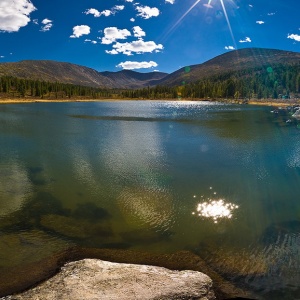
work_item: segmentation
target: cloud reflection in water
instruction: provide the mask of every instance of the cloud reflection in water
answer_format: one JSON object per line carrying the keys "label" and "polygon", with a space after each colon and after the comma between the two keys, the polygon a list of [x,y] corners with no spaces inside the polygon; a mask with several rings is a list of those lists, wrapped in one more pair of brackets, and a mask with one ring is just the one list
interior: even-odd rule
{"label": "cloud reflection in water", "polygon": [[0,178],[0,217],[1,217],[18,210],[21,208],[23,203],[26,199],[32,192],[32,186],[26,171],[17,160],[11,162],[6,165],[1,165]]}

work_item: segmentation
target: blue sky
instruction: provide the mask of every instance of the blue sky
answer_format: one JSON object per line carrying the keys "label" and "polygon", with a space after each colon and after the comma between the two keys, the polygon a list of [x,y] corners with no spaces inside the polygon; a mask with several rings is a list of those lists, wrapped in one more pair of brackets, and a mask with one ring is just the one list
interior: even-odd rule
{"label": "blue sky", "polygon": [[143,0],[50,0],[0,0],[0,62],[18,61],[28,59],[45,59],[75,63],[93,68],[99,71],[119,71],[123,69],[131,69],[142,72],[157,70],[170,73],[184,66],[202,63],[216,56],[231,50],[252,47],[270,48],[300,52],[300,1],[296,0]]}

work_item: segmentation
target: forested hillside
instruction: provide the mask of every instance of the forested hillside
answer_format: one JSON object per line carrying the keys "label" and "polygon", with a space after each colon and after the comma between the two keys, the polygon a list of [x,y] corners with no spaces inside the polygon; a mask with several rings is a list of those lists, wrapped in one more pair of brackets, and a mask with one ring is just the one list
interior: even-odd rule
{"label": "forested hillside", "polygon": [[46,99],[85,98],[89,99],[110,98],[143,99],[173,99],[177,98],[196,99],[246,99],[291,98],[289,97],[298,98],[300,95],[300,62],[293,65],[278,64],[271,67],[263,67],[249,68],[237,71],[232,71],[204,78],[198,81],[190,83],[183,82],[177,86],[162,86],[150,87],[139,89],[118,89],[98,88],[53,82],[26,79],[22,79],[10,76],[4,76],[0,77],[0,96],[8,98],[10,97]]}
{"label": "forested hillside", "polygon": [[254,69],[246,69],[238,71],[233,71],[217,75],[204,78],[196,82],[186,84],[184,81],[181,85],[175,87],[157,86],[154,88],[122,91],[123,97],[136,98],[151,98],[155,99],[162,98],[171,98],[178,97],[194,99],[263,99],[272,98],[276,99],[281,98],[300,97],[300,63],[297,64],[288,66],[280,64],[273,67],[258,67]]}
{"label": "forested hillside", "polygon": [[21,79],[16,77],[8,76],[2,76],[0,79],[0,96],[4,98],[30,98],[45,99],[43,98],[52,99],[59,99],[79,97],[86,98],[92,98],[111,97],[114,92],[114,89],[98,88],[68,84],[56,82],[38,81],[40,80]]}
{"label": "forested hillside", "polygon": [[178,89],[181,93],[182,97],[195,98],[255,98],[259,99],[264,98],[282,98],[297,97],[300,92],[300,64],[292,66],[278,65],[273,67],[263,68],[247,69],[235,72],[230,72],[210,77],[194,83],[183,85]]}

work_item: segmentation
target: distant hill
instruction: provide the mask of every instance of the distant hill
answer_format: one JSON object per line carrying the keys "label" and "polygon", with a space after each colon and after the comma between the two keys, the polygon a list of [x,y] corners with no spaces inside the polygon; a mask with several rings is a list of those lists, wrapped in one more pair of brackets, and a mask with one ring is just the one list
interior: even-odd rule
{"label": "distant hill", "polygon": [[162,79],[168,75],[167,73],[157,72],[141,73],[129,70],[121,70],[123,71],[115,72],[101,72],[100,74],[112,80],[116,83],[121,87],[134,88],[139,88],[148,86],[152,86],[156,84],[156,82]]}
{"label": "distant hill", "polygon": [[166,73],[159,72],[141,73],[133,71],[125,70],[118,72],[99,72],[90,68],[78,65],[64,62],[59,62],[47,60],[25,60],[25,61],[6,63],[0,63],[0,76],[8,75],[20,78],[66,83],[85,86],[115,88],[140,88],[148,86],[152,81],[159,80],[166,76]]}
{"label": "distant hill", "polygon": [[170,86],[179,85],[183,82],[188,83],[193,82],[216,75],[221,75],[228,72],[239,71],[249,69],[253,69],[265,67],[266,68],[275,66],[279,64],[287,65],[298,64],[300,63],[300,53],[272,49],[252,48],[247,48],[229,52],[216,57],[204,63],[182,68],[168,75],[156,83],[162,85],[166,85]]}
{"label": "distant hill", "polygon": [[117,72],[99,72],[93,69],[75,64],[45,60],[28,60],[10,63],[0,63],[0,76],[8,75],[20,78],[66,83],[85,86],[96,87],[137,89],[150,86],[162,85],[163,86],[176,86],[185,83],[190,83],[198,81],[204,78],[208,78],[216,75],[221,76],[229,72],[237,72],[244,70],[273,67],[280,65],[294,65],[300,63],[300,53],[270,49],[249,48],[239,50],[231,51],[216,57],[204,63],[185,67],[178,70],[170,74],[159,72],[141,73],[129,70],[124,70]]}

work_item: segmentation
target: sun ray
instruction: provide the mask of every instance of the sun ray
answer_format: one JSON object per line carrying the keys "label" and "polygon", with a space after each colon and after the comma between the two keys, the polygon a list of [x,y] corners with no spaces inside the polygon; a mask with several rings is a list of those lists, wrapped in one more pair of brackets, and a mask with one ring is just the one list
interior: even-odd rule
{"label": "sun ray", "polygon": [[[162,40],[165,40],[171,33],[181,22],[191,11],[201,0],[196,0],[188,9],[173,25],[162,37]],[[234,36],[230,22],[227,12],[224,2],[224,0],[219,0],[225,17],[228,27],[233,43],[235,49],[237,48]],[[214,0],[208,0],[208,5],[210,6],[213,1]],[[231,0],[227,0],[232,2],[234,2]]]}
{"label": "sun ray", "polygon": [[220,0],[221,5],[225,16],[226,20],[231,36],[235,49],[237,48],[236,45],[235,39],[233,33],[229,19],[227,13],[223,0]]}
{"label": "sun ray", "polygon": [[164,36],[165,37],[167,37],[178,25],[190,12],[201,0],[196,0],[194,3],[177,21],[166,33]]}

